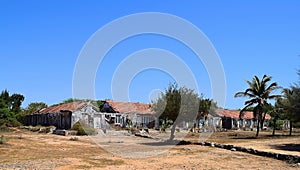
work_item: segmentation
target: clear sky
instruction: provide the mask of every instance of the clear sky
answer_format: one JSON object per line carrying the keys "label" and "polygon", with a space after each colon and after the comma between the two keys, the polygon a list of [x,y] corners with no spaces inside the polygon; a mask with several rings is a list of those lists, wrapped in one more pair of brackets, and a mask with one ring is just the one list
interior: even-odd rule
{"label": "clear sky", "polygon": [[[229,0],[223,1],[152,1],[76,1],[35,1],[29,0],[25,1],[4,0],[0,2],[0,57],[1,61],[0,74],[0,90],[8,89],[12,93],[19,93],[25,96],[24,108],[28,103],[41,101],[50,105],[72,97],[72,82],[75,65],[80,52],[85,43],[97,30],[114,20],[127,15],[144,12],[155,12],[168,13],[183,18],[198,27],[209,39],[214,46],[223,65],[226,78],[226,101],[225,108],[234,109],[243,107],[244,98],[233,98],[235,92],[244,90],[247,86],[245,80],[250,79],[255,75],[261,77],[265,74],[273,76],[273,81],[278,82],[280,86],[287,87],[292,83],[298,80],[296,70],[300,68],[300,1],[233,1]],[[111,99],[111,79],[118,66],[128,55],[140,50],[150,48],[160,48],[171,52],[179,56],[193,72],[199,86],[199,91],[207,97],[211,97],[211,86],[209,77],[203,64],[200,60],[196,60],[194,54],[181,43],[170,38],[154,35],[142,35],[129,38],[115,46],[107,55],[99,67],[95,81],[96,98],[101,99]],[[175,81],[171,76],[158,70],[146,70],[135,76],[128,87],[130,100],[148,103],[155,89],[163,89],[167,87],[169,82]]]}

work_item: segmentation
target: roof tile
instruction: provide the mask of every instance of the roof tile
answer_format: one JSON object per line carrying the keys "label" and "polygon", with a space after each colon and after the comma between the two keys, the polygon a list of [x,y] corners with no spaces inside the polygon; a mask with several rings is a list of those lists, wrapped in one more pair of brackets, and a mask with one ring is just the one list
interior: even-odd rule
{"label": "roof tile", "polygon": [[108,100],[110,101],[106,101],[116,112],[123,113],[130,113],[147,114],[154,114],[154,113],[151,109],[149,104],[133,102],[126,102],[116,101],[112,101]]}
{"label": "roof tile", "polygon": [[[239,118],[240,112],[240,110],[227,110],[219,109],[216,111],[216,115],[217,114],[221,117],[225,116],[226,117],[237,118],[235,119]],[[247,111],[245,111],[244,114],[243,118],[248,119],[253,119],[253,112]],[[266,119],[270,119],[271,118],[270,115],[267,114],[266,117]]]}
{"label": "roof tile", "polygon": [[88,103],[84,102],[73,102],[71,103],[62,104],[58,105],[52,106],[42,109],[38,112],[39,114],[52,113],[58,113],[62,110],[68,110],[73,112],[73,111],[77,110],[86,104]]}

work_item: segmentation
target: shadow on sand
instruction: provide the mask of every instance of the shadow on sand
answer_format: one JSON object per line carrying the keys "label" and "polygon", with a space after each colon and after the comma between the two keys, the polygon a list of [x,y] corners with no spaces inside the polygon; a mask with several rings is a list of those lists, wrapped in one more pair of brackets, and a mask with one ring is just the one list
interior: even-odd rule
{"label": "shadow on sand", "polygon": [[168,140],[166,141],[150,142],[145,143],[141,143],[142,145],[153,146],[163,146],[178,145],[188,145],[192,144],[192,142],[186,141],[173,140],[173,141]]}
{"label": "shadow on sand", "polygon": [[237,134],[235,135],[229,135],[230,137],[228,138],[233,139],[242,139],[240,140],[246,139],[244,140],[255,139],[253,140],[258,139],[276,139],[285,138],[296,137],[292,135],[291,136],[289,135],[260,135],[257,137],[253,135],[249,136],[239,135],[241,134],[237,135]]}
{"label": "shadow on sand", "polygon": [[296,151],[300,152],[300,144],[294,144],[290,143],[292,144],[286,144],[276,145],[272,145],[272,148],[280,150],[292,151]]}

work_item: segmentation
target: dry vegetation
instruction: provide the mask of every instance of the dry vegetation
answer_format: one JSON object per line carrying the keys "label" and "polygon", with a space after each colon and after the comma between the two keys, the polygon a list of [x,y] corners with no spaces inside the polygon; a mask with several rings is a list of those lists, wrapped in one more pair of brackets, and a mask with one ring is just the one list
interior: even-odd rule
{"label": "dry vegetation", "polygon": [[[71,136],[61,136],[50,134],[40,134],[36,132],[31,132],[23,130],[16,130],[18,131],[2,133],[9,139],[7,143],[0,145],[0,169],[150,169],[245,169],[294,169],[298,168],[281,161],[249,154],[202,146],[191,145],[177,146],[156,145],[157,141],[151,139],[147,139],[130,136],[112,137],[98,141],[99,146],[87,136],[81,136],[75,141],[70,140]],[[253,132],[224,132],[213,134],[210,140],[222,143],[229,143],[237,145],[247,145],[263,149],[272,149],[277,152],[291,152],[298,155],[300,151],[286,151],[279,148],[272,148],[272,145],[283,145],[289,143],[299,144],[299,136],[287,137],[280,137],[272,138],[263,133],[262,139],[249,139]],[[120,155],[129,155],[135,153],[147,152],[159,153],[163,150],[163,154],[154,154],[149,157],[139,158],[138,154],[131,158],[120,157]],[[112,152],[119,150],[121,154],[114,155],[109,152],[107,146],[116,149]],[[190,135],[188,139],[193,140],[197,140],[196,135]]]}

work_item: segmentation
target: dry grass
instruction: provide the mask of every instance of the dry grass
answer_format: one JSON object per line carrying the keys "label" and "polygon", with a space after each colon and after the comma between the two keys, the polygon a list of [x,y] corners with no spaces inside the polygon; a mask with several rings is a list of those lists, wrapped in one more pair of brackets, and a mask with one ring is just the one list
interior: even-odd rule
{"label": "dry grass", "polygon": [[[254,138],[254,136],[255,132],[247,131],[230,131],[228,132],[218,132],[213,134],[209,140],[209,141],[214,142],[216,142],[224,144],[231,144],[239,146],[254,148],[254,149],[274,152],[279,153],[284,153],[288,154],[299,155],[300,157],[300,135],[299,133],[295,133],[291,136],[286,135],[289,133],[284,132],[280,131],[276,133],[280,134],[272,137],[271,132],[261,132],[258,138]],[[291,147],[288,146],[291,145]]]}
{"label": "dry grass", "polygon": [[[156,141],[134,137],[110,138],[108,143],[102,141],[104,145],[116,147],[117,150],[121,150],[124,155],[140,151],[150,152],[154,153],[166,148],[163,154],[155,155],[150,157],[142,158],[137,157],[133,158],[128,158],[120,157],[112,154],[93,142],[88,136],[80,136],[78,141],[69,141],[70,137],[47,134],[41,134],[33,132],[23,131],[18,130],[13,132],[8,132],[4,134],[9,140],[6,144],[0,145],[0,169],[12,169],[16,168],[27,169],[150,169],[242,169],[295,169],[290,165],[281,161],[252,155],[248,154],[213,148],[202,146],[190,145],[170,147],[157,145],[153,145]],[[257,144],[257,147],[266,147],[265,141],[273,140],[279,144],[279,141],[288,141],[293,138],[279,138],[275,141],[273,138],[244,140],[246,139],[236,139],[247,133],[243,133],[235,135],[236,132],[214,133],[210,140],[225,143],[230,142],[234,144]],[[189,138],[195,140],[197,135],[191,135]],[[294,135],[294,140],[298,139]],[[121,142],[112,142],[114,141],[123,141]]]}

